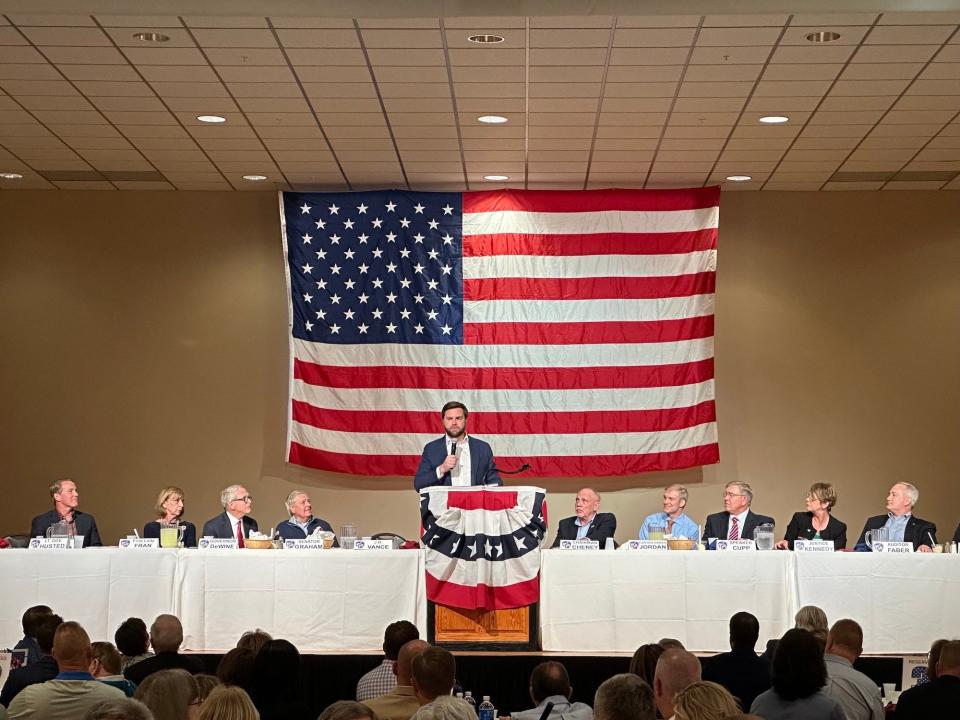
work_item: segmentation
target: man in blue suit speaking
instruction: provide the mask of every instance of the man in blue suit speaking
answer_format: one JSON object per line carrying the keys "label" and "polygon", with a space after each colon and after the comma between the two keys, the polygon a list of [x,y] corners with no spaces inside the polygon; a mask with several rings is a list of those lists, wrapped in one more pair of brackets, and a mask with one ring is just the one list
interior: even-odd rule
{"label": "man in blue suit speaking", "polygon": [[445,432],[444,436],[425,444],[420,464],[414,479],[414,487],[418,491],[426,487],[439,486],[503,485],[494,461],[492,449],[486,442],[468,436],[466,431],[468,411],[465,405],[452,400],[442,407],[441,416]]}

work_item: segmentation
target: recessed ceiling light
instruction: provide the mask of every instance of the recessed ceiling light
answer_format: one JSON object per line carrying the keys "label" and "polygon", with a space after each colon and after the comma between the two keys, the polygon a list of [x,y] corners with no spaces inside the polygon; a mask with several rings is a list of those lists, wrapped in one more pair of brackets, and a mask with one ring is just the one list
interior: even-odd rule
{"label": "recessed ceiling light", "polygon": [[166,42],[170,40],[170,37],[161,33],[151,32],[137,32],[132,35],[133,38],[144,42]]}
{"label": "recessed ceiling light", "polygon": [[509,176],[505,175],[485,175],[482,179],[489,181],[504,181],[509,179]]}
{"label": "recessed ceiling light", "polygon": [[13,180],[22,179],[23,175],[18,173],[10,172],[2,172],[0,175],[0,179]]}
{"label": "recessed ceiling light", "polygon": [[263,175],[253,174],[248,175],[243,175],[242,179],[253,182],[262,181],[267,180],[267,176]]}
{"label": "recessed ceiling light", "polygon": [[781,124],[789,122],[789,117],[785,116],[780,116],[772,115],[770,116],[764,116],[759,118],[759,122],[766,124]]}
{"label": "recessed ceiling light", "polygon": [[493,115],[484,115],[477,118],[479,122],[487,124],[502,124],[508,122],[508,118],[503,116]]}
{"label": "recessed ceiling light", "polygon": [[819,31],[817,32],[813,32],[805,35],[805,39],[810,42],[817,43],[826,43],[838,40],[841,36],[839,33],[831,31]]}
{"label": "recessed ceiling light", "polygon": [[752,177],[748,175],[732,175],[726,177],[726,181],[737,182],[744,182],[752,180]]}
{"label": "recessed ceiling light", "polygon": [[197,121],[198,120],[205,123],[214,123],[214,124],[227,122],[225,117],[214,115],[202,115],[197,117]]}
{"label": "recessed ceiling light", "polygon": [[503,36],[492,34],[477,34],[475,35],[468,36],[467,41],[478,44],[496,44],[504,42],[506,40]]}

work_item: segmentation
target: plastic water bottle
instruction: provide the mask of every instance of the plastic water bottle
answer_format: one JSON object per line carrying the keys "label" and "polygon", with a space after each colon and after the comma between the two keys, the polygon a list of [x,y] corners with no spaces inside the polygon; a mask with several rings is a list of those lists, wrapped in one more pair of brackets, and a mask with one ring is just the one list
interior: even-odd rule
{"label": "plastic water bottle", "polygon": [[483,700],[478,707],[478,720],[496,720],[495,713],[495,708],[490,700],[490,696],[483,696]]}
{"label": "plastic water bottle", "polygon": [[476,701],[473,697],[471,691],[465,691],[464,695],[464,699],[471,707],[475,714],[477,713],[477,705]]}

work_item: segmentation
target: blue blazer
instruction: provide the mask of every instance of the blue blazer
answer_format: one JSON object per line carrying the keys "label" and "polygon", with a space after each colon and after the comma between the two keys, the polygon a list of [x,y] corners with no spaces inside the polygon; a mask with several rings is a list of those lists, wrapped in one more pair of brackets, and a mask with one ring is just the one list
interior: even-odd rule
{"label": "blue blazer", "polygon": [[[196,526],[192,523],[180,520],[179,524],[184,526],[183,542],[183,546],[188,548],[197,546]],[[154,538],[159,539],[160,535],[160,526],[159,521],[147,522],[143,528],[143,538]]]}
{"label": "blue blazer", "polygon": [[[221,538],[225,539],[234,537],[232,524],[227,516],[226,511],[204,523],[202,531],[201,537],[206,537]],[[258,530],[258,524],[252,517],[246,516],[242,519],[244,534],[245,538],[249,537],[249,532]]]}
{"label": "blue blazer", "polygon": [[[293,524],[288,519],[280,522],[276,525],[276,531],[282,539],[305,539],[307,535],[312,533],[318,529],[325,531],[334,532],[331,526],[325,520],[315,517],[313,517],[307,527],[308,533],[304,533],[300,527]],[[334,540],[334,547],[339,547],[338,541],[335,535]]]}
{"label": "blue blazer", "polygon": [[[414,479],[414,487],[418,491],[431,486],[452,486],[451,476],[448,472],[438,479],[435,471],[444,461],[448,455],[450,440],[445,436],[425,444],[420,464]],[[492,450],[489,444],[468,435],[471,464],[471,485],[503,485],[494,463]]]}
{"label": "blue blazer", "polygon": [[[73,515],[77,535],[84,535],[83,547],[102,546],[101,539],[93,516],[75,509]],[[33,518],[31,524],[30,537],[44,537],[47,530],[51,525],[60,521],[61,517],[56,510],[51,510]]]}

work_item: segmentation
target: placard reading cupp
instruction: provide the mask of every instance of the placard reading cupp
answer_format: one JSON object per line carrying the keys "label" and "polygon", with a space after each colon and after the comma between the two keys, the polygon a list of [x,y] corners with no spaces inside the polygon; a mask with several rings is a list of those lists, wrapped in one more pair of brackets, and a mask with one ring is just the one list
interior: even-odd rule
{"label": "placard reading cupp", "polygon": [[323,539],[308,538],[304,539],[284,539],[284,549],[324,549],[323,543]]}
{"label": "placard reading cupp", "polygon": [[238,544],[236,538],[201,538],[198,543],[198,549],[238,549]]}
{"label": "placard reading cupp", "polygon": [[600,545],[598,541],[586,539],[578,539],[576,540],[561,540],[560,545],[560,549],[569,550],[599,550]]}
{"label": "placard reading cupp", "polygon": [[633,539],[626,542],[625,546],[630,550],[668,550],[667,540],[643,540]]}
{"label": "placard reading cupp", "polygon": [[356,539],[354,546],[354,550],[393,550],[393,542],[389,539]]}
{"label": "placard reading cupp", "polygon": [[794,541],[794,550],[797,552],[835,552],[835,546],[833,541],[827,540],[810,540],[798,539]]}
{"label": "placard reading cupp", "polygon": [[159,548],[159,538],[121,538],[118,543],[118,547],[122,549],[152,549]]}
{"label": "placard reading cupp", "polygon": [[913,544],[909,542],[882,542],[875,541],[872,546],[873,552],[882,553],[913,553],[914,551]]}
{"label": "placard reading cupp", "polygon": [[71,540],[67,537],[42,538],[38,537],[30,539],[29,549],[36,550],[63,549],[67,549],[71,547]]}
{"label": "placard reading cupp", "polygon": [[754,540],[744,539],[732,540],[722,539],[718,539],[716,545],[716,550],[721,551],[752,551],[756,550],[756,545]]}

